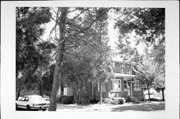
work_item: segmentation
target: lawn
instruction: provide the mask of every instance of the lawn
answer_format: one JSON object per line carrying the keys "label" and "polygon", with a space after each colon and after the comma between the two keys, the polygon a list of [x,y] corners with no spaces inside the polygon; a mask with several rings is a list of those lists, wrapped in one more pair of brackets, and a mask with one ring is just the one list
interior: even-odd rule
{"label": "lawn", "polygon": [[140,111],[144,112],[157,111],[161,111],[165,110],[165,102],[147,102],[145,103],[136,104],[128,103],[121,105],[117,105],[103,104],[99,105],[101,104],[94,104],[92,105],[84,106],[73,104],[66,105],[62,104],[58,104],[57,109],[57,111],[64,111],[62,112],[69,111],[67,112],[74,111],[79,111],[77,112],[81,111],[86,112],[93,111],[91,112],[96,111],[100,111],[100,112],[104,111],[113,112],[117,112],[134,111]]}

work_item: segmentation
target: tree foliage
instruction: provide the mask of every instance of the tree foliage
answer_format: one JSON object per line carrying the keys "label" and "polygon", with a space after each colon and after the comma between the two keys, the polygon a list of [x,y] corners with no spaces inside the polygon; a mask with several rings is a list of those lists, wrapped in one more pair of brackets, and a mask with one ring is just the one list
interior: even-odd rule
{"label": "tree foliage", "polygon": [[[78,76],[78,80],[81,79],[82,81],[87,79],[79,77],[86,77],[89,69],[88,67],[88,63],[84,63],[89,61],[88,56],[82,53],[87,50],[86,49],[85,47],[92,46],[100,46],[101,44],[97,43],[102,39],[98,37],[100,32],[97,33],[97,27],[96,23],[98,22],[102,22],[106,20],[106,13],[109,9],[101,8],[57,8],[57,11],[55,12],[56,16],[55,18],[51,18],[55,21],[55,25],[52,30],[51,34],[55,33],[56,36],[56,30],[60,31],[58,32],[59,38],[58,37],[55,39],[58,44],[58,49],[56,53],[56,59],[55,70],[53,79],[53,83],[51,97],[50,106],[49,110],[56,110],[56,93],[58,89],[59,82],[62,83],[64,77],[63,70],[63,63],[65,60],[65,55],[70,54],[76,57],[81,57],[80,58],[78,63],[77,61],[77,64],[81,63],[85,65],[81,66],[83,65],[77,65],[76,69],[77,68],[80,68],[78,73],[77,74],[77,75],[82,73],[83,74]],[[81,54],[79,56],[75,53],[77,53]],[[81,70],[84,69],[85,67],[85,70]]]}
{"label": "tree foliage", "polygon": [[55,47],[54,45],[48,42],[44,41],[41,40],[40,36],[42,36],[44,32],[44,28],[41,27],[42,24],[49,23],[50,19],[49,15],[51,15],[50,10],[49,8],[41,7],[32,7],[34,8],[28,7],[17,7],[16,10],[16,70],[17,88],[19,87],[18,95],[20,90],[21,85],[28,85],[33,88],[32,83],[35,82],[37,83],[38,81],[34,79],[37,79],[36,70],[41,67],[41,68],[46,66],[50,63],[50,58],[48,54],[50,54],[50,52],[46,52],[47,50],[53,48],[51,47]]}
{"label": "tree foliage", "polygon": [[124,8],[123,10],[122,17],[116,22],[115,27],[119,29],[120,37],[124,37],[128,35],[128,33],[136,32],[136,35],[139,35],[141,40],[144,40],[148,42],[155,42],[156,38],[160,38],[164,41],[165,40],[164,36],[165,32],[165,8]]}

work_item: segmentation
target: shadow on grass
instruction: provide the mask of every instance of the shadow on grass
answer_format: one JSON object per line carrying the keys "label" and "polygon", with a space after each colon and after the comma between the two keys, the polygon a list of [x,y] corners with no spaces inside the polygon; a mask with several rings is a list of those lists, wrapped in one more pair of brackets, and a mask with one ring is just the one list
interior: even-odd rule
{"label": "shadow on grass", "polygon": [[133,105],[129,106],[125,106],[113,108],[112,109],[113,112],[117,112],[130,111],[130,110],[133,111],[154,111],[165,110],[165,103],[163,102],[159,103],[156,103],[142,104]]}

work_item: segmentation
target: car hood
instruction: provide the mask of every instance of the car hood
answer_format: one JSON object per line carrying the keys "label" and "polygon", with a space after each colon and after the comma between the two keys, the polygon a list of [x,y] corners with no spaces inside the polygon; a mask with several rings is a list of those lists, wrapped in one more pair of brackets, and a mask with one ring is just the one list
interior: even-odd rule
{"label": "car hood", "polygon": [[32,101],[32,103],[37,104],[45,104],[47,102],[43,100],[34,100],[36,101]]}

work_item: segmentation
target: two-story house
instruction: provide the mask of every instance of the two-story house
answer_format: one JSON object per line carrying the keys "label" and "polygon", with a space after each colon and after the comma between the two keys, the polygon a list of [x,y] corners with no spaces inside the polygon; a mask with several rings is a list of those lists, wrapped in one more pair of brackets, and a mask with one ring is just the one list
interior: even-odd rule
{"label": "two-story house", "polygon": [[117,53],[113,53],[112,60],[113,58],[113,71],[112,78],[106,82],[105,81],[102,85],[103,98],[112,97],[122,97],[126,98],[128,96],[133,96],[139,98],[143,98],[143,90],[138,86],[140,86],[134,71],[133,70],[133,66],[136,64],[129,61],[123,61],[119,56]]}
{"label": "two-story house", "polygon": [[134,64],[133,64],[129,62],[125,62],[116,60],[112,61],[114,62],[113,76],[110,82],[111,83],[111,87],[108,93],[109,93],[108,96],[111,97],[115,96],[118,97],[123,97],[132,96],[137,97],[139,98],[143,96],[143,92],[139,86],[139,82],[136,78],[134,71],[133,73],[133,68],[132,68]]}
{"label": "two-story house", "polygon": [[[130,62],[124,62],[123,60],[117,59],[113,59],[113,71],[112,78],[108,80],[107,80],[101,84],[102,96],[103,98],[114,97],[122,97],[126,98],[128,96],[133,96],[138,98],[142,98],[143,96],[143,91],[140,87],[139,89],[139,84],[138,79],[137,81],[134,71],[133,73],[133,68],[132,68],[134,64]],[[93,98],[96,93],[97,95],[97,91],[98,93],[100,89],[99,86],[100,84],[98,83],[94,84],[90,82],[88,88],[89,86],[88,92],[89,96]],[[68,96],[73,96],[73,91],[71,87],[67,87],[65,88],[59,88],[58,95],[63,95],[61,94]]]}

